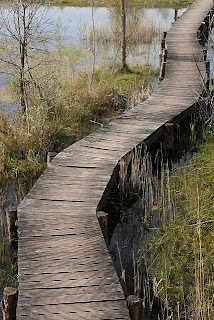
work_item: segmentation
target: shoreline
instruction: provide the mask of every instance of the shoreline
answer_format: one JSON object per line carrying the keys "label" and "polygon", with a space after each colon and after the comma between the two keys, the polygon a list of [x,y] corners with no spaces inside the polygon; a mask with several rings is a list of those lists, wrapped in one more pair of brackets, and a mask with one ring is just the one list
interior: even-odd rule
{"label": "shoreline", "polygon": [[[154,0],[148,1],[150,0],[144,0],[143,2],[139,0],[131,0],[129,1],[129,5],[130,7],[143,8],[169,8],[178,9],[186,7],[191,4],[194,0]],[[91,7],[91,0],[50,0],[49,5],[61,6],[62,7],[66,6],[83,7]],[[94,7],[113,7],[115,4],[115,0],[94,0]]]}

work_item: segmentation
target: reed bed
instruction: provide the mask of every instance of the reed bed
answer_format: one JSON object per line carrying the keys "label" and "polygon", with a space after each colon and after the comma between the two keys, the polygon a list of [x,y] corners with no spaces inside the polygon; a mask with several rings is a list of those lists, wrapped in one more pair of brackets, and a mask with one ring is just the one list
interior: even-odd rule
{"label": "reed bed", "polygon": [[[209,134],[204,144],[198,148],[198,153],[190,160],[183,159],[175,166],[164,160],[163,152],[159,150],[155,156],[150,154],[146,147],[142,145],[133,150],[131,154],[127,154],[119,163],[119,186],[121,203],[125,199],[135,199],[138,193],[138,203],[141,209],[142,226],[138,228],[139,221],[132,224],[137,236],[136,228],[140,229],[142,242],[138,248],[129,245],[130,251],[127,255],[132,262],[132,285],[127,282],[128,294],[137,294],[142,300],[142,304],[148,319],[204,319],[209,320],[214,317],[213,276],[213,230],[214,225],[213,214],[213,186],[214,182],[213,169],[214,157],[213,149],[214,137],[212,120],[207,127]],[[127,271],[124,267],[124,272],[128,278]],[[135,235],[126,234],[126,238]]]}
{"label": "reed bed", "polygon": [[[95,31],[92,25],[86,26],[80,25],[80,38],[87,41],[91,47],[94,40],[98,51],[105,49],[103,51],[113,49],[116,54],[121,46],[121,32],[120,11],[120,7],[109,8],[109,23],[105,26],[99,25],[95,27]],[[138,10],[133,8],[129,8],[127,12],[127,26],[126,37],[128,53],[135,50],[136,46],[140,44],[151,44],[156,34],[155,32],[154,23],[153,19],[148,17],[145,18],[143,14],[139,14]],[[94,38],[94,31],[95,33],[95,39]]]}

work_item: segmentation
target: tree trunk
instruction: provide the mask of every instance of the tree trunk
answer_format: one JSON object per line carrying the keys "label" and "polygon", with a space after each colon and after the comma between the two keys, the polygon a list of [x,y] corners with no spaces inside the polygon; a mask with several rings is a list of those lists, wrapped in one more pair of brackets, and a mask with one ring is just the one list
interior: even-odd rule
{"label": "tree trunk", "polygon": [[91,0],[91,5],[92,21],[93,38],[92,48],[93,56],[92,73],[91,77],[90,86],[91,88],[92,83],[93,83],[95,71],[96,55],[96,50],[95,35],[96,37],[95,31],[95,27],[94,10],[94,0]]}
{"label": "tree trunk", "polygon": [[122,27],[122,35],[121,33],[122,39],[122,69],[126,68],[127,67],[126,62],[126,58],[127,54],[126,49],[127,49],[126,36],[126,0],[121,0],[121,9]]}
{"label": "tree trunk", "polygon": [[26,112],[26,108],[25,95],[25,91],[24,76],[22,72],[21,71],[20,78],[20,102],[22,110],[22,112],[25,116]]}
{"label": "tree trunk", "polygon": [[26,42],[26,9],[24,5],[22,6],[23,12],[22,20],[23,24],[23,31],[22,29],[23,36],[23,40],[20,36],[20,60],[21,64],[20,73],[20,100],[22,111],[23,114],[26,115],[27,108],[26,101],[26,97],[25,78],[25,62],[27,57]]}

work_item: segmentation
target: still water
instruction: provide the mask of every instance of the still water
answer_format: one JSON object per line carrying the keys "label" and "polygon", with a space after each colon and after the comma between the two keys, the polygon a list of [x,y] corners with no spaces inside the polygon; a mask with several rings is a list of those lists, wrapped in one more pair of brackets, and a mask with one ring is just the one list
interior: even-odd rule
{"label": "still water", "polygon": [[[151,43],[147,44],[142,42],[128,57],[128,63],[143,64],[148,64],[159,68],[159,57],[160,41],[163,31],[167,31],[170,28],[175,16],[175,10],[168,8],[159,9],[155,8],[151,9],[137,9],[137,15],[147,24],[153,24],[154,37]],[[92,26],[92,11],[90,7],[76,8],[78,7],[49,7],[48,12],[57,25],[59,21],[66,29],[67,43],[71,42],[75,45],[88,49],[89,44],[86,38],[88,31]],[[108,9],[102,7],[100,8],[95,8],[94,11],[95,29],[105,28],[111,33],[111,28],[110,13]],[[107,58],[110,62],[115,55],[115,54],[110,47],[108,51],[104,50],[98,53],[97,62],[101,63],[103,58]],[[186,9],[180,9],[178,12],[179,17]]]}
{"label": "still water", "polygon": [[[63,39],[63,45],[67,46],[71,45],[79,48],[85,52],[84,58],[79,65],[75,67],[80,68],[85,67],[92,62],[92,46],[89,40],[90,36],[90,30],[92,30],[92,9],[89,7],[63,7],[49,6],[46,7],[47,15],[46,19],[49,18],[52,24],[56,37],[59,36]],[[148,9],[138,9],[136,13],[138,17],[144,24],[146,29],[152,26],[153,36],[149,44],[144,41],[140,41],[136,47],[130,51],[127,58],[127,62],[130,64],[150,65],[156,68],[159,67],[159,58],[160,42],[163,31],[167,31],[171,26],[175,16],[175,10],[168,8],[156,9],[158,8]],[[17,109],[17,107],[10,97],[5,100],[6,95],[4,91],[7,86],[8,76],[3,71],[0,75],[0,109],[4,111],[7,117],[11,117]],[[100,46],[96,50],[96,64],[111,63],[120,62],[120,54],[118,49],[117,55],[110,40],[107,46]],[[105,33],[110,34],[112,33],[111,26],[110,10],[104,7],[94,8],[94,12],[95,30],[105,30]],[[186,9],[180,9],[177,13],[179,17]],[[52,47],[57,47],[57,43],[50,42]],[[4,9],[7,13],[7,8]]]}

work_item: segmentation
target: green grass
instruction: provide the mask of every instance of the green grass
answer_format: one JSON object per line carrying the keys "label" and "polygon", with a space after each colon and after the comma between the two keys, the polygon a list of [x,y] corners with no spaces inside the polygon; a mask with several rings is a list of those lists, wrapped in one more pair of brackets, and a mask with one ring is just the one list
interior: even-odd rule
{"label": "green grass", "polygon": [[199,153],[194,155],[188,167],[184,168],[180,168],[175,171],[170,180],[171,199],[173,206],[177,208],[175,217],[170,219],[169,223],[165,224],[154,232],[150,232],[148,236],[148,241],[144,242],[143,248],[148,266],[148,275],[154,281],[159,284],[156,295],[163,301],[166,307],[173,311],[174,315],[173,319],[178,319],[178,316],[187,319],[214,319],[213,300],[213,296],[214,284],[213,279],[214,269],[213,265],[214,257],[214,221],[213,217],[214,207],[213,187],[214,185],[214,134],[212,133],[204,144],[199,147]]}

